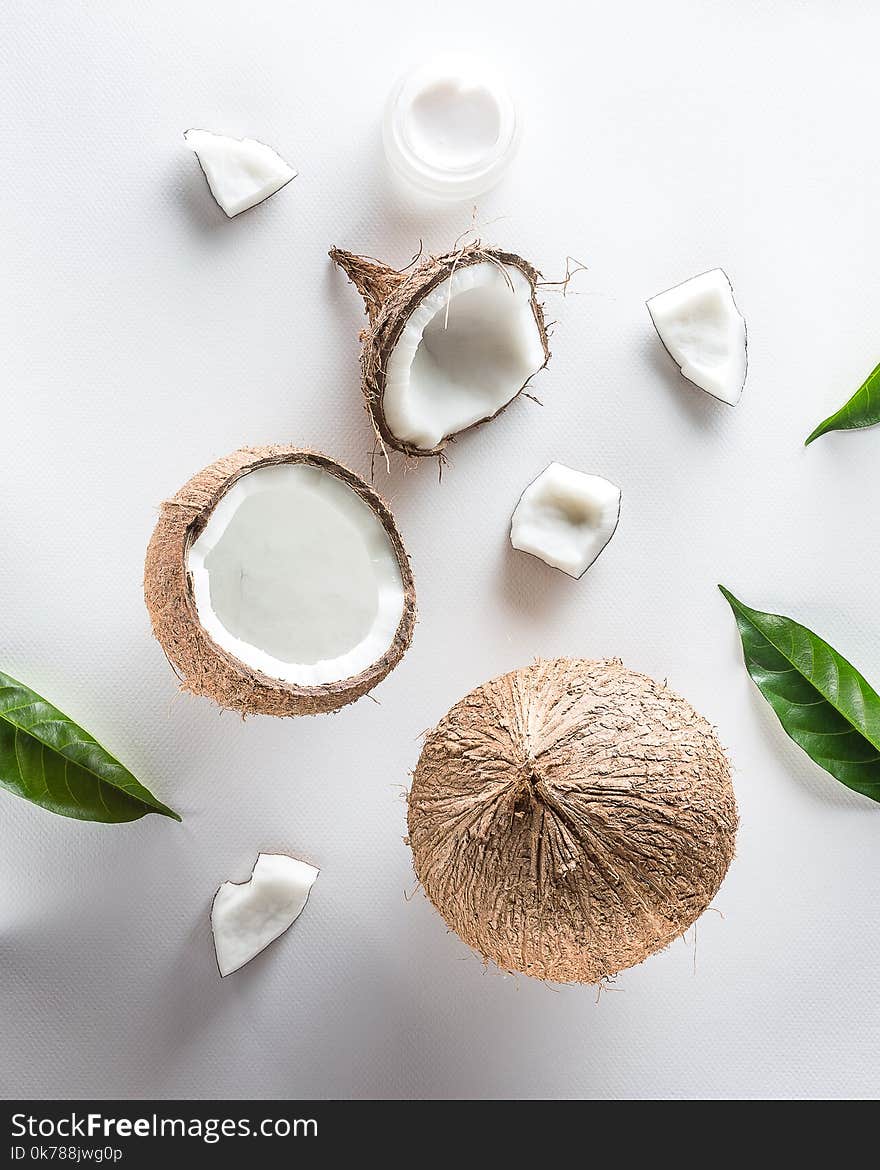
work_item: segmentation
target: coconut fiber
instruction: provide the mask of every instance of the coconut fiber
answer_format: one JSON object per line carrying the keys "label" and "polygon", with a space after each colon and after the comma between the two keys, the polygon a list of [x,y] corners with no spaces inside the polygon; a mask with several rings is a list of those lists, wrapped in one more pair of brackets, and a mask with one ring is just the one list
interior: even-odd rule
{"label": "coconut fiber", "polygon": [[684,933],[708,906],[733,859],[737,817],[729,764],[710,724],[668,687],[613,661],[545,660],[487,682],[459,701],[427,737],[409,795],[408,823],[416,873],[427,895],[448,924],[469,945],[502,968],[549,980],[595,983],[643,960]]}

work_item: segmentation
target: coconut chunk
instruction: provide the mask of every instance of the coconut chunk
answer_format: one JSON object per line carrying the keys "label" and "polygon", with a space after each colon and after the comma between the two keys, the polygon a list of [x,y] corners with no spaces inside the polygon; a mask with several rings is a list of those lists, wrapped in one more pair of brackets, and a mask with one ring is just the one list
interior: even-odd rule
{"label": "coconut chunk", "polygon": [[388,358],[382,407],[388,428],[401,443],[426,450],[436,448],[447,438],[495,415],[509,403],[546,361],[544,343],[532,306],[532,284],[518,267],[483,261],[456,270],[417,302]]}
{"label": "coconut chunk", "polygon": [[233,217],[267,199],[296,177],[297,172],[270,147],[252,138],[239,139],[200,129],[192,129],[185,132],[184,139],[196,155],[215,200],[228,217]]}
{"label": "coconut chunk", "polygon": [[512,515],[510,539],[514,548],[528,553],[575,578],[580,578],[597,558],[614,534],[619,520],[621,497],[620,489],[601,476],[587,474],[553,461],[525,490]]}
{"label": "coconut chunk", "polygon": [[319,871],[316,867],[288,855],[259,853],[250,879],[244,883],[224,882],[218,889],[212,905],[211,922],[217,961],[221,976],[225,977],[243,966],[287,930],[302,912]]}
{"label": "coconut chunk", "polygon": [[410,643],[415,621],[415,592],[407,555],[391,514],[376,493],[356,475],[324,455],[283,446],[241,449],[198,472],[163,508],[148,549],[145,571],[145,597],[156,635],[185,689],[247,714],[302,715],[336,710],[367,693],[397,665]]}
{"label": "coconut chunk", "polygon": [[700,274],[648,300],[647,307],[662,342],[686,379],[728,405],[736,405],[741,396],[747,372],[747,343],[746,324],[736,305],[731,284],[725,272],[719,268]]}

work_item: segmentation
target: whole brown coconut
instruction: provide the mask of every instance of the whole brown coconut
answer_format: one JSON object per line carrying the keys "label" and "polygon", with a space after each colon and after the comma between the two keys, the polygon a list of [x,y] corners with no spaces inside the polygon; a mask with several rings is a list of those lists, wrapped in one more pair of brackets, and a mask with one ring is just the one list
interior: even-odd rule
{"label": "whole brown coconut", "polygon": [[[533,375],[549,361],[550,353],[543,309],[536,296],[541,273],[518,255],[485,246],[478,241],[439,257],[427,257],[409,271],[400,271],[384,264],[334,247],[328,255],[346,273],[363,298],[370,325],[361,334],[362,345],[361,364],[364,402],[379,441],[409,456],[436,456],[459,435],[496,417],[518,396]],[[513,277],[524,278],[527,286],[530,322],[525,325],[536,334],[531,340],[532,357],[522,378],[513,376],[508,390],[465,425],[445,432],[437,442],[422,443],[403,437],[390,425],[384,397],[393,353],[417,310],[426,305],[439,287],[448,281],[449,295],[442,295],[432,311],[441,330],[448,333],[450,322],[461,323],[464,332],[449,343],[449,364],[458,366],[455,375],[461,382],[455,389],[480,392],[479,364],[491,361],[499,347],[499,336],[485,327],[485,320],[478,316],[469,328],[466,304],[457,305],[451,278],[460,276],[473,266],[485,266],[514,291]],[[468,371],[462,355],[471,346],[474,371],[468,385]],[[444,358],[434,353],[431,360],[442,365]]]}
{"label": "whole brown coconut", "polygon": [[447,924],[484,957],[502,968],[553,981],[596,983],[646,958],[682,934],[710,904],[733,858],[738,818],[728,762],[710,725],[680,695],[615,661],[546,660],[492,680],[463,697],[426,738],[409,797],[409,834],[417,877]]}
{"label": "whole brown coconut", "polygon": [[[324,454],[278,445],[241,449],[215,462],[198,473],[161,507],[160,515],[147,550],[144,585],[146,602],[155,635],[179,677],[182,689],[211,699],[223,707],[244,713],[281,716],[306,715],[334,711],[370,692],[397,664],[410,644],[415,622],[415,589],[407,555],[391,513],[378,495],[359,477]],[[399,570],[402,597],[401,616],[383,654],[356,675],[316,685],[304,685],[271,676],[247,664],[211,637],[199,619],[189,561],[190,551],[225,495],[251,473],[284,465],[312,467],[335,477],[373,511],[391,547],[390,560]]]}

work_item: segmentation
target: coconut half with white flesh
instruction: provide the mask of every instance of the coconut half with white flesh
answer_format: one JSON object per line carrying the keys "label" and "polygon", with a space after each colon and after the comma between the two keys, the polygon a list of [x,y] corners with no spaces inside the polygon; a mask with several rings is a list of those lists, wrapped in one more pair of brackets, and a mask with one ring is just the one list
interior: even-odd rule
{"label": "coconut half with white flesh", "polygon": [[259,853],[250,878],[246,883],[224,882],[219,888],[212,903],[211,921],[217,964],[222,978],[238,970],[289,929],[305,908],[312,887],[319,873],[316,867],[288,855]]}
{"label": "coconut half with white flesh", "polygon": [[747,373],[747,336],[746,323],[735,302],[731,283],[725,272],[719,268],[698,275],[648,300],[647,307],[660,339],[685,378],[714,397],[730,405],[736,405],[741,397]]}
{"label": "coconut half with white flesh", "polygon": [[227,216],[231,218],[269,198],[296,177],[297,173],[275,150],[260,141],[250,138],[240,139],[201,129],[189,129],[184,134],[184,139],[191,150],[195,153],[214,199]]}
{"label": "coconut half with white flesh", "polygon": [[383,501],[363,480],[325,455],[284,446],[241,449],[197,473],[162,509],[146,555],[145,596],[155,635],[178,674],[183,689],[247,714],[300,715],[333,711],[367,694],[397,665],[411,641],[415,618],[415,591],[408,559],[394,520]]}
{"label": "coconut half with white flesh", "polygon": [[539,273],[520,256],[474,244],[444,256],[426,259],[410,272],[400,272],[380,263],[334,248],[330,254],[363,296],[370,323],[364,332],[361,362],[365,403],[379,438],[390,447],[412,456],[437,455],[456,436],[499,415],[519,394],[533,376],[547,364],[550,356],[543,310],[537,298]]}
{"label": "coconut half with white flesh", "polygon": [[510,538],[513,548],[526,552],[575,578],[581,578],[604,549],[615,532],[619,521],[621,502],[621,490],[601,476],[586,474],[554,461],[524,491],[512,515]]}

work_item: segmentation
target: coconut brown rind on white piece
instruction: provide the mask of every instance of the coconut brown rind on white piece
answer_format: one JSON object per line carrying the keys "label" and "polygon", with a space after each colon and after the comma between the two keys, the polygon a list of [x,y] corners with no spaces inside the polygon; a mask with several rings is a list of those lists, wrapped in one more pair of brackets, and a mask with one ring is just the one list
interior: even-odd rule
{"label": "coconut brown rind on white piece", "polygon": [[[285,716],[319,714],[336,710],[366,695],[397,665],[411,642],[416,616],[414,583],[406,551],[390,511],[375,491],[354,473],[323,454],[282,445],[242,448],[204,468],[163,505],[146,554],[144,591],[154,633],[179,678],[182,690],[212,699],[222,707],[250,714]],[[353,677],[309,687],[274,678],[248,666],[216,643],[200,624],[187,562],[189,549],[204,528],[211,513],[228,490],[247,473],[280,464],[304,464],[329,472],[353,490],[377,515],[393,549],[400,572],[404,597],[402,615],[389,649],[369,667]]]}
{"label": "coconut brown rind on white piece", "polygon": [[401,440],[389,427],[383,408],[385,377],[389,357],[414,310],[427,295],[456,272],[475,264],[489,263],[517,269],[527,280],[531,290],[531,307],[544,355],[543,368],[550,360],[547,328],[543,308],[536,295],[541,275],[528,261],[515,254],[488,247],[477,241],[440,257],[427,257],[409,271],[399,271],[378,261],[333,247],[329,256],[348,276],[363,298],[370,325],[361,332],[362,349],[361,358],[362,387],[366,408],[377,436],[382,443],[408,456],[435,456],[460,435],[497,417],[520,395],[527,382],[497,410],[467,427],[447,435],[435,447],[423,448]]}
{"label": "coconut brown rind on white piece", "polygon": [[409,795],[408,826],[417,879],[450,928],[487,960],[504,969],[551,981],[597,983],[639,962],[683,934],[711,903],[733,858],[738,819],[729,763],[710,724],[671,689],[614,661],[559,659],[538,662],[479,686],[454,706],[426,739]]}

